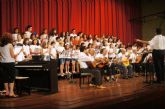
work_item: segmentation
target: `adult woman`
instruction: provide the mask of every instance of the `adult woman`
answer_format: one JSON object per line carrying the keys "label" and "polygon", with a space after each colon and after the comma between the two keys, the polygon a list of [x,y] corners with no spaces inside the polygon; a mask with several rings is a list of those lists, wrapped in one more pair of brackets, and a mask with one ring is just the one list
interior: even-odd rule
{"label": "adult woman", "polygon": [[14,65],[15,61],[14,57],[15,59],[16,55],[20,55],[18,54],[14,55],[13,47],[12,42],[12,37],[10,33],[6,33],[2,36],[1,40],[0,51],[1,61],[0,59],[2,70],[3,68],[3,72],[0,73],[4,73],[0,75],[2,75],[2,81],[3,81],[6,92],[6,96],[13,97],[17,97],[17,95],[15,95],[14,90],[14,86],[15,74],[15,70]]}

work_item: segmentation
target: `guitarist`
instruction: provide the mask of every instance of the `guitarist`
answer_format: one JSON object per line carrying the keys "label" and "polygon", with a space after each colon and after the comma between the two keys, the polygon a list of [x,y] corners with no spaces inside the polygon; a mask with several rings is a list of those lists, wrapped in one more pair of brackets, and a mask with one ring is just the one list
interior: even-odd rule
{"label": "guitarist", "polygon": [[100,53],[95,56],[95,63],[97,64],[96,67],[101,69],[105,67],[105,66],[109,64],[108,53],[107,49],[105,48],[104,48],[100,50]]}
{"label": "guitarist", "polygon": [[93,76],[90,86],[97,86],[95,87],[100,88],[102,89],[106,87],[102,86],[102,80],[101,73],[99,69],[95,68],[95,64],[93,63],[94,61],[94,56],[91,54],[90,53],[91,56],[88,55],[88,52],[86,48],[84,47],[83,46],[79,55],[78,61],[80,65],[80,70],[81,68],[80,72],[83,73],[83,72],[86,73],[91,73]]}
{"label": "guitarist", "polygon": [[133,68],[129,61],[129,58],[127,54],[126,53],[126,49],[122,48],[124,49],[121,49],[122,56],[121,59],[121,63],[124,68],[125,72],[124,78],[126,78],[130,77],[130,79],[133,75]]}
{"label": "guitarist", "polygon": [[103,75],[104,73],[104,79],[107,81],[109,81],[110,73],[110,65],[109,67],[110,63],[108,57],[108,50],[106,48],[102,48],[104,49],[101,49],[99,54],[96,55],[95,60],[96,68],[100,69],[102,73]]}
{"label": "guitarist", "polygon": [[140,71],[141,67],[140,69],[141,64],[140,63],[142,59],[142,54],[138,53],[137,54],[137,49],[132,49],[132,51],[129,57],[129,60],[132,65],[135,72],[135,76],[138,77],[141,70]]}

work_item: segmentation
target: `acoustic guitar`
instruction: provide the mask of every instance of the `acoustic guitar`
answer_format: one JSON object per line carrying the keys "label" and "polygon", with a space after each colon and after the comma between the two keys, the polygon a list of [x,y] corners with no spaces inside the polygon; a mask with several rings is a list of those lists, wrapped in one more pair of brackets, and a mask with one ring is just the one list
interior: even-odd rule
{"label": "acoustic guitar", "polygon": [[129,59],[127,57],[123,57],[122,60],[122,62],[124,66],[128,66],[130,63],[129,64]]}
{"label": "acoustic guitar", "polygon": [[136,58],[136,62],[134,63],[138,63],[137,64],[141,62],[142,58],[141,54],[140,56],[139,54]]}
{"label": "acoustic guitar", "polygon": [[95,59],[95,61],[93,63],[95,67],[96,68],[100,68],[101,69],[102,68],[109,63],[109,59],[107,58],[98,58],[100,59]]}

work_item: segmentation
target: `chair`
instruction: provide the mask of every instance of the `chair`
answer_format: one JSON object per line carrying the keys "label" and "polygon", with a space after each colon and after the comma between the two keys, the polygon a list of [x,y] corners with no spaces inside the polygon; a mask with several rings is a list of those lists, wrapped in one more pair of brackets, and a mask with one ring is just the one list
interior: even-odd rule
{"label": "chair", "polygon": [[23,91],[27,92],[30,96],[31,92],[30,83],[30,78],[29,77],[17,76],[16,75],[15,82],[16,86],[15,84],[16,91],[18,94],[22,94]]}
{"label": "chair", "polygon": [[[80,69],[80,76],[79,83],[79,87],[82,88],[82,82],[84,85],[84,80],[86,76],[88,80],[88,85],[89,83],[89,78],[90,78],[92,74],[91,73],[86,70],[88,69]],[[83,83],[82,81],[83,79]]]}

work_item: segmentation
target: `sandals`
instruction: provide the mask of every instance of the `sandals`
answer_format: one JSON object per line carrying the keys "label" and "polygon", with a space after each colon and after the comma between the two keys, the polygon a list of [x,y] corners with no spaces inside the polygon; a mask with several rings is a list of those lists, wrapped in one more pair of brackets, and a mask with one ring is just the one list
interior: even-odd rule
{"label": "sandals", "polygon": [[18,98],[18,95],[13,94],[15,95],[10,95],[7,97],[12,98]]}
{"label": "sandals", "polygon": [[9,94],[5,95],[5,97],[10,98],[17,98],[19,96],[15,94],[11,95],[7,95]]}

